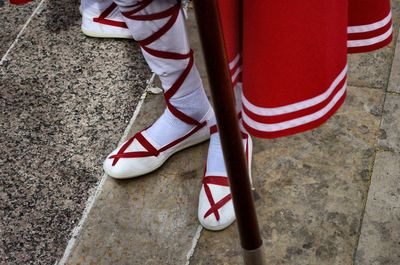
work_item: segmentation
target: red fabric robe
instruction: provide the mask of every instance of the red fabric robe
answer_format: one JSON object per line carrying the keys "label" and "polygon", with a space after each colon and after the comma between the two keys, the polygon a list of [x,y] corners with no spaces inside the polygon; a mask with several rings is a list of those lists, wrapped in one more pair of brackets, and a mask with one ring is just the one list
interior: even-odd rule
{"label": "red fabric robe", "polygon": [[392,39],[392,24],[389,0],[318,0],[296,1],[268,0],[260,1],[218,0],[220,15],[233,83],[242,83],[243,87],[242,105],[243,109],[242,114],[245,128],[254,136],[262,138],[274,138],[294,134],[317,127],[327,120],[342,104],[346,96],[347,52],[354,53],[372,51],[389,44]]}

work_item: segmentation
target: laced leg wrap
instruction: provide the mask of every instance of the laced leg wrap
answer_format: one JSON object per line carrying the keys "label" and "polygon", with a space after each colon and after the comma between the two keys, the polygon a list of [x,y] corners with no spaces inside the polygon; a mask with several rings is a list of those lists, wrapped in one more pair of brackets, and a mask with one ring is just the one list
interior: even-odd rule
{"label": "laced leg wrap", "polygon": [[151,4],[152,4],[153,0],[144,0],[129,7],[125,7],[124,10],[129,9],[133,9],[131,10],[122,12],[123,16],[129,20],[138,21],[149,21],[167,19],[166,23],[151,35],[141,40],[137,41],[143,50],[149,54],[160,59],[173,60],[179,61],[182,60],[188,60],[188,63],[181,74],[168,90],[165,91],[164,95],[167,106],[170,112],[176,116],[179,119],[188,124],[199,126],[202,125],[198,121],[187,115],[173,106],[170,101],[180,88],[191,71],[194,64],[194,59],[193,52],[191,49],[186,53],[182,53],[171,51],[164,51],[151,48],[151,44],[155,42],[168,32],[176,22],[181,10],[179,1],[173,6],[165,10],[151,14],[138,14],[142,11]]}
{"label": "laced leg wrap", "polygon": [[[145,9],[151,5],[155,1],[151,0],[144,0],[131,5],[125,5],[127,0],[116,0],[115,2],[119,4],[121,3],[120,8],[122,14],[129,28],[132,27],[131,31],[135,31],[134,25],[130,26],[130,22],[159,21],[166,21],[163,25],[149,35],[144,38],[139,38],[133,34],[137,42],[146,53],[154,57],[159,61],[177,61],[177,68],[180,68],[183,62],[188,61],[183,70],[172,85],[167,89],[164,88],[164,94],[166,105],[169,111],[180,120],[194,127],[188,134],[172,142],[158,150],[151,145],[140,132],[138,133],[124,144],[116,155],[108,157],[113,160],[113,166],[117,163],[120,158],[128,158],[152,156],[158,156],[160,152],[164,151],[179,143],[207,125],[207,121],[201,122],[184,113],[173,105],[171,102],[172,97],[177,94],[178,91],[182,86],[191,72],[194,64],[194,55],[191,49],[187,52],[182,53],[178,51],[167,51],[156,49],[153,44],[171,30],[180,15],[181,10],[180,1],[164,10],[156,12],[151,14],[147,14]],[[147,149],[147,151],[131,152],[124,152],[135,139]],[[168,3],[160,1],[161,4],[167,5]],[[201,82],[199,77],[200,85]]]}

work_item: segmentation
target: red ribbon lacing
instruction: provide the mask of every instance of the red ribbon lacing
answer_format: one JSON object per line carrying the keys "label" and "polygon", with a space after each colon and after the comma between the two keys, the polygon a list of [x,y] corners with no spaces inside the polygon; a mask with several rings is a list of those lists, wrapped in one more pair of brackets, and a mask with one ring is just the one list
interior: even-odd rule
{"label": "red ribbon lacing", "polygon": [[[135,15],[140,11],[147,7],[153,0],[144,0],[132,6],[135,9],[125,12],[121,12],[124,16],[132,20],[147,21],[169,18],[169,20],[157,31],[150,36],[142,40],[137,41],[143,50],[156,57],[163,59],[182,60],[189,59],[188,65],[169,90],[164,93],[164,95],[167,107],[171,113],[179,119],[188,124],[195,126],[189,133],[165,146],[158,150],[151,144],[146,139],[142,134],[142,132],[139,132],[125,143],[120,149],[117,154],[110,156],[109,159],[114,159],[112,164],[114,167],[120,158],[132,158],[153,156],[157,156],[162,152],[178,144],[198,131],[206,125],[206,121],[201,123],[177,109],[169,101],[180,88],[190,72],[194,63],[194,58],[192,49],[186,54],[172,52],[155,50],[147,47],[162,36],[173,26],[177,19],[180,11],[180,5],[179,0],[176,5],[164,11],[158,13],[143,15]],[[135,138],[147,151],[125,152]]]}
{"label": "red ribbon lacing", "polygon": [[113,3],[101,13],[99,17],[95,18],[93,18],[93,21],[98,23],[112,26],[124,28],[128,28],[125,22],[111,20],[106,18],[114,11],[114,10],[118,8],[117,4]]}

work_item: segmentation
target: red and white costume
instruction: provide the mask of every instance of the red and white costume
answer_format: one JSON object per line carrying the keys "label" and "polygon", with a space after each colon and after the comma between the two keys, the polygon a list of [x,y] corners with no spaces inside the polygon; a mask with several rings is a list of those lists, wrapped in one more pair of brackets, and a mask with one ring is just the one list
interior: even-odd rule
{"label": "red and white costume", "polygon": [[[250,170],[252,142],[246,131],[257,137],[274,138],[293,134],[314,128],[326,121],[342,104],[346,95],[347,63],[347,53],[366,52],[381,48],[392,41],[392,24],[389,0],[318,0],[296,1],[268,0],[217,0],[229,66],[235,91],[241,91],[237,101],[238,112],[242,119],[243,144]],[[210,127],[211,138],[207,164],[199,199],[199,219],[203,226],[212,230],[224,229],[234,221],[235,217],[218,135],[212,110],[205,94],[186,35],[183,16],[180,7],[180,0],[83,0],[83,28],[87,35],[103,37],[134,37],[141,46],[145,58],[153,72],[159,75],[163,87],[167,108],[162,116],[149,128],[138,133],[112,152],[103,163],[106,173],[116,178],[129,178],[145,174],[159,167],[175,152],[208,139],[209,135],[206,125]],[[21,3],[28,0],[12,0]]]}

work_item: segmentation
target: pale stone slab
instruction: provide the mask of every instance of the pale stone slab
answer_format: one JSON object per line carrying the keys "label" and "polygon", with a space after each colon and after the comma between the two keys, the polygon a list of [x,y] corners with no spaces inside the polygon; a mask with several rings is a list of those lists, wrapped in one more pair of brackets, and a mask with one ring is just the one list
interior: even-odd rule
{"label": "pale stone slab", "polygon": [[384,114],[382,120],[380,139],[377,141],[382,148],[395,151],[400,153],[400,95],[392,94],[387,94],[386,97],[384,109]]}
{"label": "pale stone slab", "polygon": [[[202,144],[174,155],[161,169],[145,176],[130,180],[118,181],[108,178],[98,199],[90,215],[71,257],[66,264],[131,264],[149,264],[184,264],[198,226],[197,215],[197,199],[206,156],[207,144]],[[164,107],[162,95],[149,95],[136,122],[131,134],[150,125],[157,118]]]}
{"label": "pale stone slab", "polygon": [[[256,202],[266,254],[267,264],[280,264],[284,265],[295,264],[336,264],[347,265],[353,263],[353,255],[357,245],[358,233],[367,194],[375,150],[374,145],[379,129],[380,118],[383,101],[383,91],[365,88],[350,88],[348,97],[343,107],[325,125],[306,133],[273,140],[255,140],[254,153],[253,173],[259,199]],[[216,233],[204,231],[190,265],[209,264],[242,264],[237,234],[237,226],[233,225],[224,231]]]}
{"label": "pale stone slab", "polygon": [[349,69],[348,84],[354,86],[376,88],[385,89],[388,84],[391,68],[391,63],[393,58],[397,35],[399,27],[400,15],[400,1],[396,0],[392,0],[392,12],[394,28],[394,37],[391,44],[383,48],[373,52],[349,55]]}
{"label": "pale stone slab", "polygon": [[393,60],[392,68],[389,82],[388,91],[400,93],[400,37],[398,37],[396,46],[395,53]]}
{"label": "pale stone slab", "polygon": [[376,158],[372,178],[365,211],[358,248],[356,254],[355,265],[396,265],[400,264],[400,171],[400,155],[392,152],[378,152]]}

